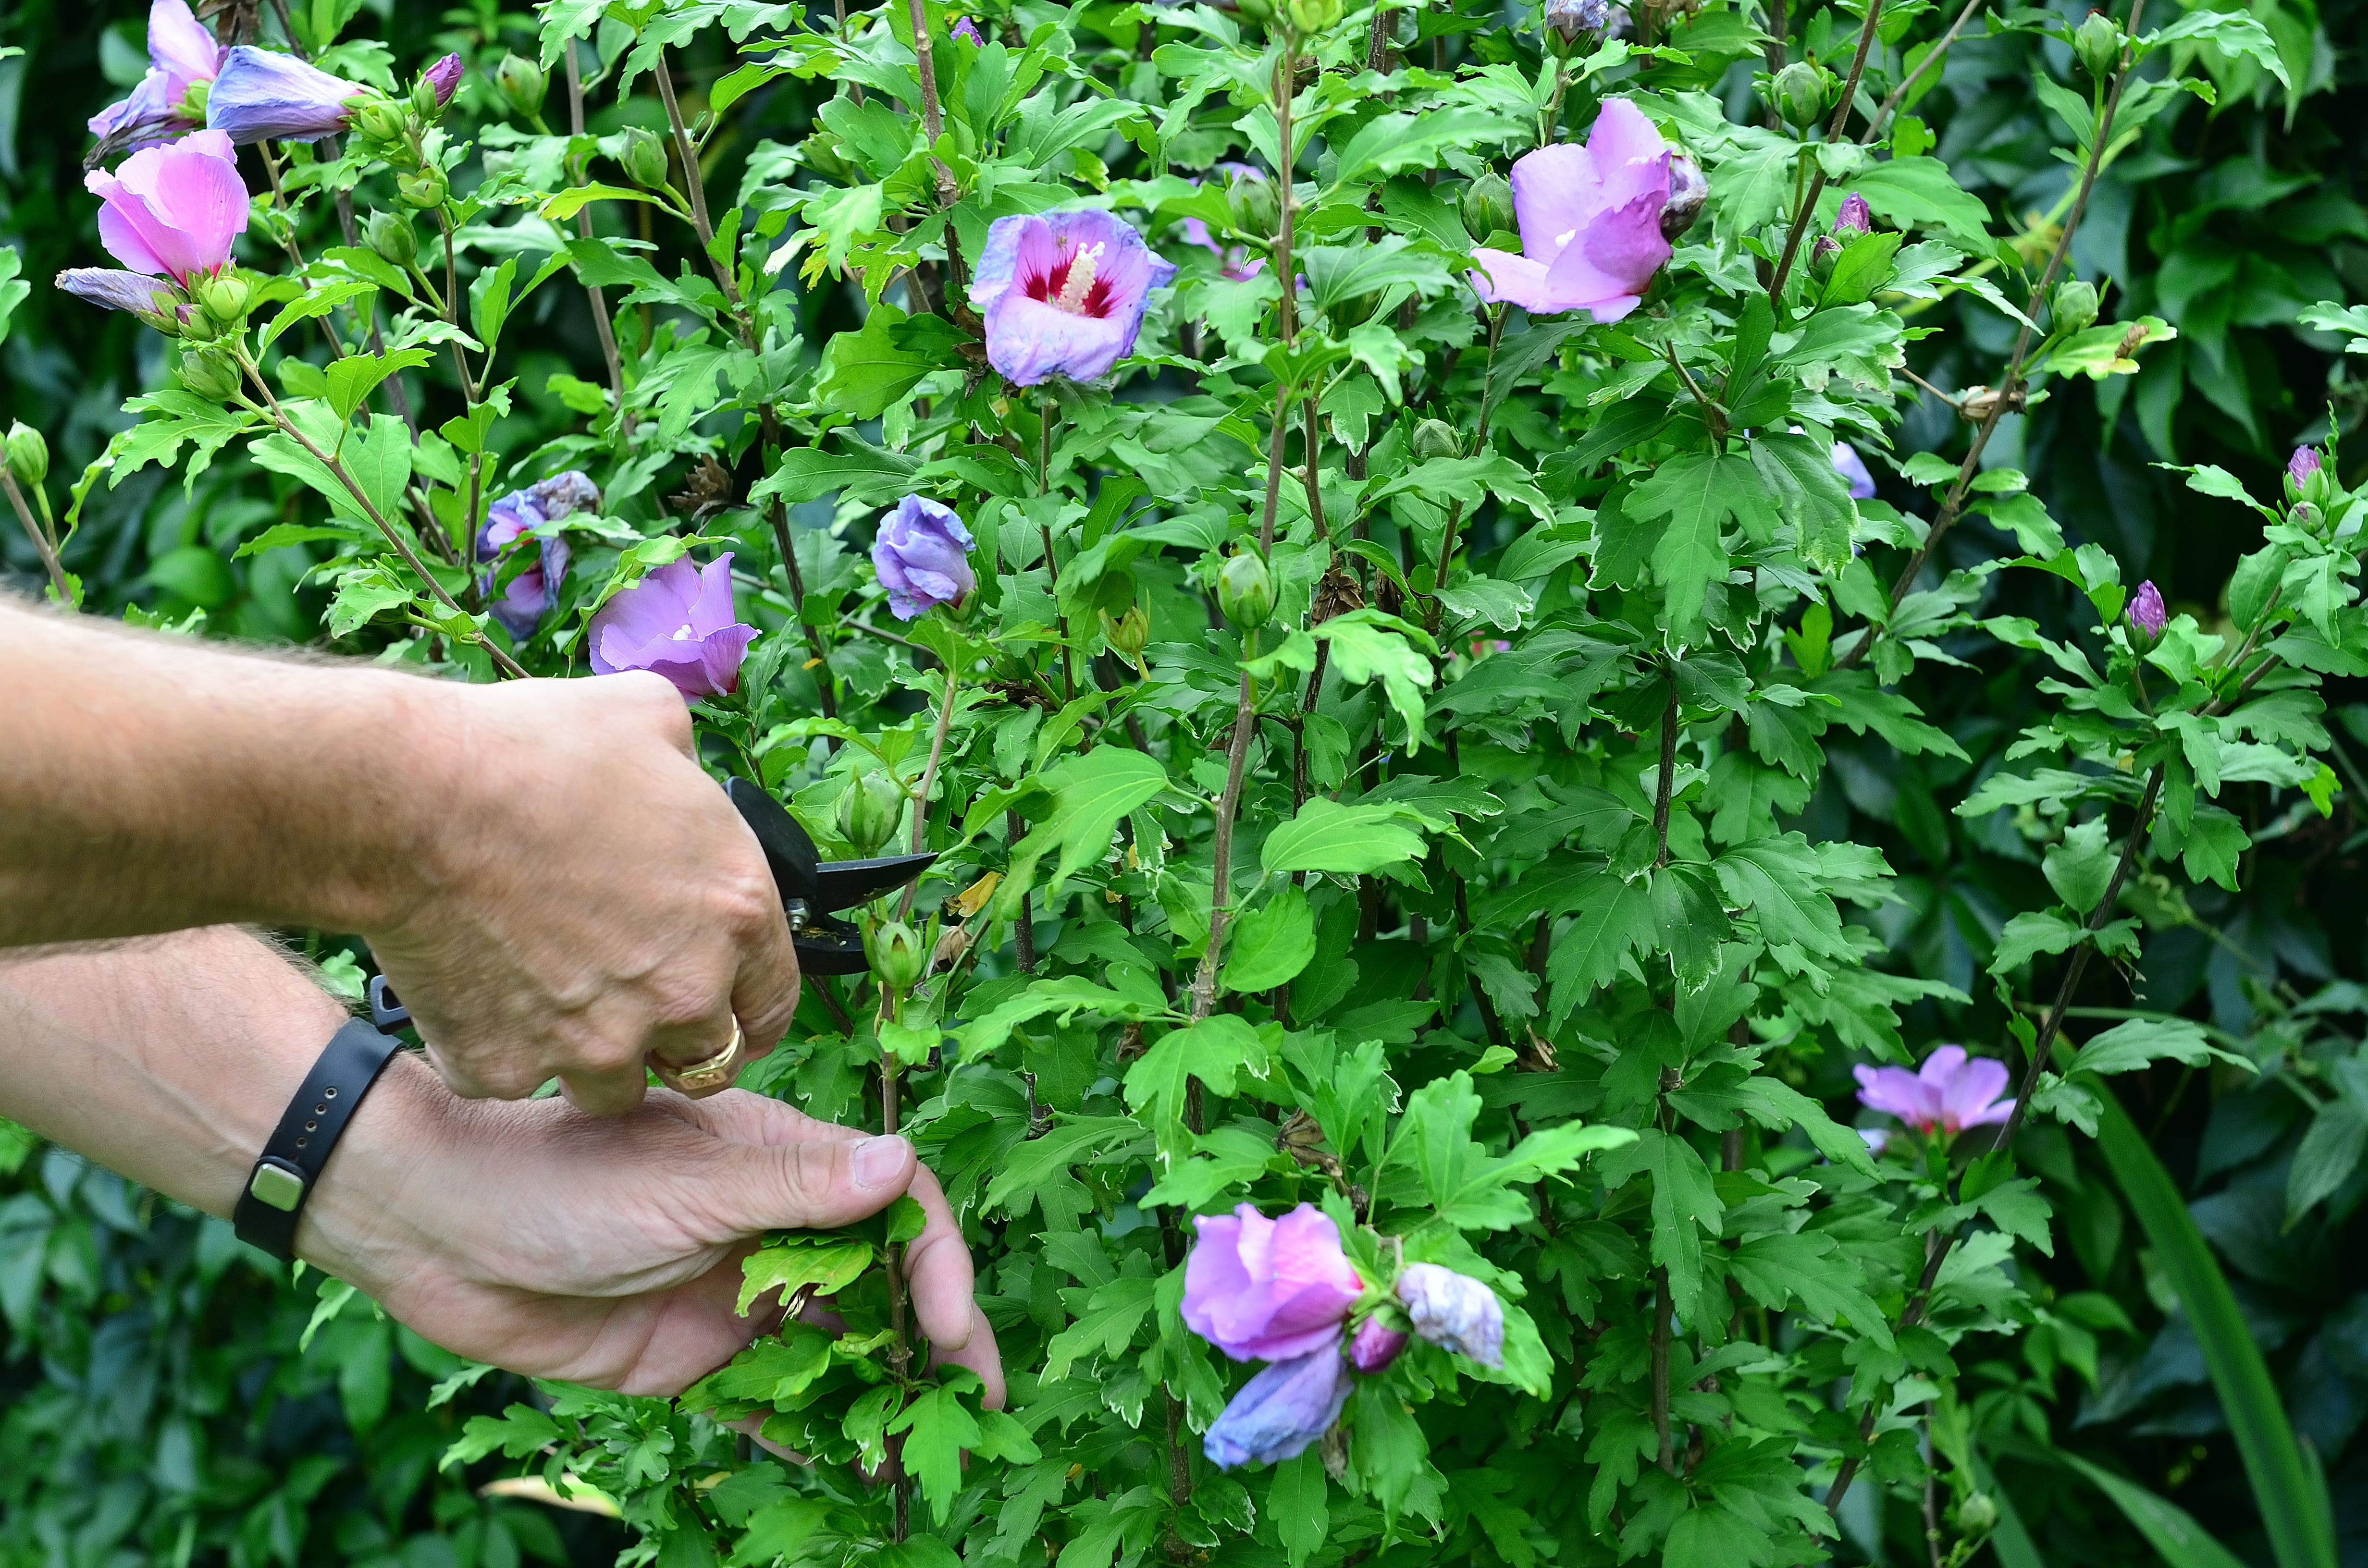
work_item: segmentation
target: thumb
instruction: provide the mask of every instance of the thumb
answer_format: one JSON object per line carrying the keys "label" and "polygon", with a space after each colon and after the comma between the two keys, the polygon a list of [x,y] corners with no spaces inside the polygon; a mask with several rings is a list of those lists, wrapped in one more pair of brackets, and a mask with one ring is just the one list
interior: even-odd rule
{"label": "thumb", "polygon": [[905,1138],[891,1135],[846,1140],[805,1140],[780,1145],[752,1145],[718,1142],[703,1170],[682,1173],[688,1181],[687,1209],[707,1243],[713,1245],[779,1229],[824,1229],[853,1223],[883,1209],[906,1190],[918,1166],[914,1147]]}

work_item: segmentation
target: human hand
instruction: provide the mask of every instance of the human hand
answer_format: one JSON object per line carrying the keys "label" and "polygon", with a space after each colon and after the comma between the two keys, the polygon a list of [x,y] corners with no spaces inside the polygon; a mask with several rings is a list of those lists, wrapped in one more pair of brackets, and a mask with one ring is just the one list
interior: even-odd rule
{"label": "human hand", "polygon": [[842,1226],[878,1211],[907,1191],[922,1205],[927,1226],[904,1254],[916,1322],[939,1360],[970,1367],[985,1381],[990,1406],[1000,1406],[1006,1389],[994,1333],[973,1299],[973,1264],[938,1182],[905,1141],[816,1121],[779,1102],[734,1089],[698,1102],[659,1090],[629,1114],[598,1119],[553,1100],[500,1105],[456,1101],[411,1061],[397,1059],[358,1113],[307,1208],[297,1242],[302,1255],[371,1296],[396,1318],[446,1348],[517,1371],[642,1394],[671,1394],[721,1364],[779,1321],[780,1303],[744,1319],[734,1313],[742,1260],[766,1230]]}
{"label": "human hand", "polygon": [[748,1060],[764,1054],[787,1032],[800,984],[788,924],[760,847],[724,794],[692,759],[692,730],[679,694],[662,676],[632,672],[588,681],[531,681],[488,687],[440,687],[417,718],[428,782],[399,885],[361,935],[415,1020],[437,1069],[458,1095],[519,1098],[556,1075],[570,1101],[586,1111],[614,1115],[641,1102],[646,1057],[683,1066],[714,1056],[742,1024]]}

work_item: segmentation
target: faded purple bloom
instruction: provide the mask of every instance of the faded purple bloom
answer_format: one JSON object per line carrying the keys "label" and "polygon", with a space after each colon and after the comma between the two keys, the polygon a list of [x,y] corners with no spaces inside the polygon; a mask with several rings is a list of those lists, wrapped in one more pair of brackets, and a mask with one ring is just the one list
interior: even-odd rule
{"label": "faded purple bloom", "polygon": [[2316,448],[2308,446],[2298,446],[2290,458],[2286,472],[2293,485],[2298,491],[2322,471],[2323,460]]}
{"label": "faded purple bloom", "polygon": [[971,302],[984,316],[988,362],[1016,386],[1033,386],[1055,375],[1080,381],[1097,379],[1133,352],[1151,289],[1167,284],[1176,274],[1174,266],[1151,251],[1131,227],[1106,210],[1072,208],[1035,215],[998,217],[990,228],[971,289]]}
{"label": "faded purple bloom", "polygon": [[292,55],[241,44],[229,51],[208,99],[208,124],[242,145],[266,140],[317,141],[346,130],[351,102],[370,89],[335,76]]}
{"label": "faded purple bloom", "polygon": [[[476,541],[476,560],[493,562],[541,524],[598,506],[599,492],[587,476],[577,471],[567,471],[494,501]],[[552,603],[569,563],[571,551],[564,537],[540,539],[539,560],[512,578],[501,597],[490,606],[491,612],[518,640],[530,635]],[[483,588],[489,593],[499,574],[497,570],[484,574]]]}
{"label": "faded purple bloom", "polygon": [[871,551],[876,574],[889,593],[891,611],[901,620],[910,620],[940,605],[960,603],[976,589],[976,578],[967,556],[975,540],[951,508],[916,495],[906,495],[882,523]]}
{"label": "faded purple bloom", "polygon": [[77,268],[62,271],[56,277],[55,287],[102,307],[148,316],[172,318],[178,302],[170,285],[153,276],[113,269]]}
{"label": "faded purple bloom", "polygon": [[2009,1076],[2005,1063],[1987,1058],[1969,1058],[1962,1047],[1952,1044],[1935,1050],[1916,1074],[1903,1068],[1858,1066],[1853,1071],[1861,1087],[1857,1098],[1869,1108],[1890,1114],[1928,1135],[1936,1131],[1952,1135],[1968,1127],[2003,1123],[2012,1112],[2014,1101],[1997,1098],[2008,1087]]}
{"label": "faded purple bloom", "polygon": [[88,119],[88,130],[101,141],[89,160],[95,164],[124,149],[137,149],[168,140],[203,125],[202,92],[195,113],[189,112],[192,88],[213,81],[225,52],[184,0],[153,0],[147,36],[150,67],[130,95]]}
{"label": "faded purple bloom", "polygon": [[2142,583],[2133,597],[2124,613],[2131,626],[2142,634],[2149,644],[2161,636],[2167,623],[2167,607],[2157,586],[2149,580]]}
{"label": "faded purple bloom", "polygon": [[1886,1152],[1891,1135],[1886,1129],[1859,1129],[1859,1135],[1871,1153],[1879,1156]]}
{"label": "faded purple bloom", "polygon": [[727,551],[700,571],[685,557],[646,574],[639,584],[616,595],[591,619],[586,647],[594,671],[605,675],[629,670],[651,670],[666,676],[688,699],[736,691],[739,669],[756,629],[736,621],[730,574],[733,555]]}
{"label": "faded purple bloom", "polygon": [[1830,232],[1836,239],[1844,240],[1872,232],[1873,217],[1869,205],[1860,194],[1851,191],[1841,202]]}
{"label": "faded purple bloom", "polygon": [[185,287],[194,278],[217,272],[228,263],[233,243],[247,225],[250,206],[229,139],[219,131],[197,131],[176,142],[148,147],[131,155],[115,173],[94,169],[85,176],[85,187],[104,201],[97,222],[103,244],[117,260],[135,272],[169,276]]}
{"label": "faded purple bloom", "polygon": [[1855,499],[1872,499],[1876,494],[1875,482],[1861,456],[1848,442],[1837,441],[1831,447],[1831,460],[1835,470],[1849,481],[1849,494]]}
{"label": "faded purple bloom", "polygon": [[1707,199],[1710,187],[1695,161],[1681,153],[1673,153],[1669,159],[1669,192],[1659,220],[1662,235],[1673,244],[1691,228]]}
{"label": "faded purple bloom", "polygon": [[1255,1460],[1272,1463],[1296,1456],[1323,1436],[1338,1417],[1352,1386],[1349,1365],[1339,1347],[1340,1332],[1336,1324],[1317,1348],[1264,1368],[1235,1395],[1204,1436],[1204,1455],[1223,1470]]}
{"label": "faded purple bloom", "polygon": [[1444,1349],[1467,1356],[1487,1368],[1501,1368],[1504,1323],[1502,1305],[1489,1287],[1481,1281],[1429,1263],[1413,1263],[1402,1269],[1395,1290],[1412,1320],[1414,1335]]}
{"label": "faded purple bloom", "polygon": [[1341,1325],[1364,1287],[1342,1249],[1337,1227],[1331,1218],[1304,1201],[1278,1220],[1269,1220],[1249,1203],[1238,1205],[1234,1216],[1201,1216],[1195,1221],[1200,1237],[1187,1262],[1181,1315],[1186,1325],[1233,1359],[1288,1359],[1329,1346],[1337,1360]]}
{"label": "faded purple bloom", "polygon": [[1546,0],[1543,11],[1543,22],[1567,40],[1573,40],[1583,35],[1601,35],[1611,20],[1611,7],[1607,0]]}
{"label": "faded purple bloom", "polygon": [[1386,1369],[1402,1351],[1409,1337],[1406,1333],[1389,1327],[1379,1315],[1368,1317],[1357,1329],[1351,1337],[1348,1351],[1349,1360],[1358,1372],[1376,1373]]}
{"label": "faded purple bloom", "polygon": [[964,40],[974,45],[983,45],[985,40],[971,17],[965,17],[957,19],[950,30],[951,37]]}
{"label": "faded purple bloom", "polygon": [[462,62],[460,54],[453,52],[442,57],[423,73],[424,79],[431,85],[438,108],[448,107],[462,76]]}
{"label": "faded purple bloom", "polygon": [[1538,149],[1514,163],[1510,176],[1522,244],[1521,256],[1482,246],[1472,253],[1481,266],[1471,277],[1483,301],[1508,301],[1537,315],[1588,309],[1599,322],[1619,321],[1639,305],[1643,292],[1672,252],[1660,222],[1670,191],[1670,150],[1648,119],[1625,98],[1606,101],[1584,146],[1565,142]]}

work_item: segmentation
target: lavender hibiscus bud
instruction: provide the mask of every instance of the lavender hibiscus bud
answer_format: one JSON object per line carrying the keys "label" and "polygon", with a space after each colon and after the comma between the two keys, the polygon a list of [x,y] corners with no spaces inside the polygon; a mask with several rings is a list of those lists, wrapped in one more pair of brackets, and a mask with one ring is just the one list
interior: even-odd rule
{"label": "lavender hibiscus bud", "polygon": [[1669,162],[1669,192],[1660,218],[1660,228],[1664,238],[1674,243],[1692,227],[1706,201],[1710,188],[1706,178],[1693,160],[1680,153],[1672,153]]}
{"label": "lavender hibiscus bud", "polygon": [[1857,236],[1871,233],[1873,229],[1873,216],[1870,207],[1861,195],[1854,191],[1845,196],[1839,207],[1830,233],[1837,239],[1844,243]]}
{"label": "lavender hibiscus bud", "polygon": [[871,554],[880,584],[888,591],[891,611],[900,620],[912,620],[931,608],[944,605],[959,615],[976,588],[976,577],[967,556],[975,540],[952,509],[917,495],[906,495],[882,523]]}
{"label": "lavender hibiscus bud", "polygon": [[230,50],[208,99],[208,127],[223,131],[241,145],[267,140],[316,141],[342,132],[348,124],[356,100],[366,97],[385,102],[370,89],[330,74],[293,56],[243,44]]}
{"label": "lavender hibiscus bud", "polygon": [[2162,634],[2167,624],[2167,607],[2157,586],[2149,580],[2143,583],[2133,596],[2124,613],[2132,631],[2149,648]]}
{"label": "lavender hibiscus bud", "polygon": [[462,75],[462,62],[458,52],[447,54],[427,69],[420,77],[432,94],[435,112],[438,113],[450,104]]}
{"label": "lavender hibiscus bud", "polygon": [[2308,446],[2299,446],[2294,449],[2286,468],[2287,476],[2294,491],[2299,494],[2322,472],[2323,464],[2321,455],[2316,448]]}
{"label": "lavender hibiscus bud", "polygon": [[21,484],[37,486],[45,480],[49,468],[49,453],[44,437],[40,430],[18,422],[13,422],[6,438],[6,460],[9,472]]}
{"label": "lavender hibiscus bud", "polygon": [[511,53],[506,53],[493,73],[496,86],[512,109],[524,118],[532,119],[539,116],[547,90],[547,75],[537,62]]}
{"label": "lavender hibiscus bud", "polygon": [[951,38],[962,40],[973,45],[983,45],[985,41],[973,20],[966,16],[958,18],[950,29]]}
{"label": "lavender hibiscus bud", "polygon": [[1226,560],[1217,574],[1216,590],[1220,608],[1227,620],[1244,631],[1261,626],[1270,618],[1275,602],[1271,576],[1264,558],[1253,549],[1245,549]]}
{"label": "lavender hibiscus bud", "polygon": [[902,920],[891,920],[865,931],[863,939],[868,963],[881,983],[893,991],[909,990],[925,973],[929,952],[914,928]]}
{"label": "lavender hibiscus bud", "polygon": [[841,836],[860,858],[877,854],[894,834],[902,817],[905,797],[892,778],[874,771],[853,779],[840,796],[835,815]]}
{"label": "lavender hibiscus bud", "polygon": [[1794,62],[1777,74],[1771,85],[1774,105],[1781,118],[1796,129],[1805,129],[1819,122],[1827,113],[1834,83],[1831,74],[1809,62]]}
{"label": "lavender hibiscus bud", "polygon": [[1326,1433],[1338,1417],[1353,1385],[1349,1364],[1340,1352],[1338,1328],[1334,1326],[1320,1347],[1266,1367],[1235,1395],[1204,1436],[1204,1452],[1210,1461],[1225,1470],[1256,1460],[1271,1464],[1298,1456]]}
{"label": "lavender hibiscus bud", "polygon": [[177,335],[179,326],[174,315],[175,291],[170,284],[146,274],[107,268],[73,268],[59,273],[54,281],[58,290],[103,307],[136,314],[157,329]]}
{"label": "lavender hibiscus bud", "polygon": [[1448,1351],[1463,1354],[1490,1369],[1502,1367],[1503,1308],[1492,1290],[1482,1281],[1429,1263],[1408,1264],[1399,1275],[1395,1292],[1407,1311],[1416,1335]]}
{"label": "lavender hibiscus bud", "polygon": [[586,638],[587,655],[595,672],[604,675],[647,669],[666,676],[688,699],[735,692],[740,668],[757,629],[736,621],[730,571],[733,554],[726,552],[701,570],[681,558],[645,575],[638,584],[616,595],[592,617]]}
{"label": "lavender hibiscus bud", "polygon": [[1239,1204],[1232,1216],[1201,1216],[1194,1221],[1199,1237],[1188,1259],[1180,1313],[1186,1325],[1233,1360],[1261,1358],[1283,1361],[1321,1350],[1338,1359],[1342,1325],[1362,1291],[1364,1283],[1344,1254],[1337,1226],[1330,1217],[1304,1201],[1276,1221],[1268,1219],[1250,1204]]}
{"label": "lavender hibiscus bud", "polygon": [[989,229],[970,292],[971,302],[983,317],[988,362],[1010,383],[1028,388],[1058,375],[1073,381],[1095,381],[1133,353],[1152,290],[1172,280],[1177,267],[1152,252],[1132,227],[1111,213],[1095,209],[1069,207],[1035,215],[998,217]]}
{"label": "lavender hibiscus bud", "polygon": [[1348,1352],[1349,1363],[1357,1371],[1369,1374],[1377,1373],[1386,1369],[1403,1350],[1409,1338],[1408,1333],[1389,1326],[1379,1314],[1366,1318],[1351,1336]]}

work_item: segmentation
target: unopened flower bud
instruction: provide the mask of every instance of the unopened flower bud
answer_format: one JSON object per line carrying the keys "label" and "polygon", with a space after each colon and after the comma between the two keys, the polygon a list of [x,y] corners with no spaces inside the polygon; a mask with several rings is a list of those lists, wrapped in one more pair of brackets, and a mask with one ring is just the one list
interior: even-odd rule
{"label": "unopened flower bud", "polygon": [[2093,78],[2101,82],[2118,72],[2123,46],[2123,35],[2114,21],[2101,11],[2092,10],[2076,32],[2073,43],[2074,51],[2084,68]]}
{"label": "unopened flower bud", "polygon": [[1873,217],[1870,207],[1861,195],[1854,191],[1848,194],[1840,204],[1830,232],[1837,241],[1846,244],[1853,237],[1873,232]]}
{"label": "unopened flower bud", "polygon": [[369,91],[354,99],[348,107],[350,124],[365,138],[381,142],[395,142],[404,139],[407,127],[405,114],[403,108],[373,91]]}
{"label": "unopened flower bud", "polygon": [[873,856],[894,835],[903,813],[904,795],[896,784],[883,774],[869,773],[853,779],[838,799],[837,819],[840,835],[860,858]]}
{"label": "unopened flower bud", "polygon": [[1999,1519],[1999,1510],[1994,1499],[1985,1493],[1977,1491],[1967,1494],[1957,1506],[1956,1516],[1959,1529],[1968,1536],[1978,1536],[1994,1528]]}
{"label": "unopened flower bud", "polygon": [[1492,170],[1482,174],[1467,186],[1461,200],[1461,213],[1465,229],[1475,241],[1485,243],[1492,233],[1516,232],[1518,222],[1511,188],[1506,178]]}
{"label": "unopened flower bud", "polygon": [[1568,42],[1582,37],[1602,35],[1610,20],[1611,9],[1610,0],[1547,0],[1543,12],[1545,24]]}
{"label": "unopened flower bud", "polygon": [[1407,1264],[1397,1278],[1395,1293],[1407,1311],[1416,1335],[1440,1348],[1465,1355],[1487,1368],[1502,1367],[1503,1307],[1488,1286],[1479,1280],[1429,1263]]}
{"label": "unopened flower bud", "polygon": [[17,422],[12,424],[6,438],[6,460],[10,473],[23,485],[40,485],[46,477],[49,467],[49,454],[44,437],[39,429]]}
{"label": "unopened flower bud", "polygon": [[243,323],[252,294],[251,286],[233,273],[225,272],[197,284],[194,290],[205,312],[218,323],[227,326]]}
{"label": "unopened flower bud", "polygon": [[2320,454],[2314,447],[2299,446],[2292,452],[2286,471],[2289,481],[2296,493],[2301,493],[2323,470],[2323,461]]}
{"label": "unopened flower bud", "polygon": [[403,175],[397,179],[397,199],[405,206],[421,210],[430,209],[442,205],[449,194],[449,182],[440,169],[430,166],[416,173]]}
{"label": "unopened flower bud", "polygon": [[885,987],[898,991],[908,989],[925,974],[929,955],[919,935],[905,922],[891,920],[866,931],[863,940],[870,969]]}
{"label": "unopened flower bud", "polygon": [[1246,549],[1227,559],[1218,574],[1216,588],[1220,608],[1228,621],[1246,630],[1261,626],[1271,617],[1275,595],[1267,562],[1253,549]]}
{"label": "unopened flower bud", "polygon": [[508,104],[520,117],[531,119],[540,115],[547,87],[546,74],[537,62],[513,53],[506,53],[494,73],[495,85]]}
{"label": "unopened flower bud", "polygon": [[1292,27],[1303,35],[1319,34],[1332,28],[1339,19],[1342,13],[1342,0],[1287,0],[1287,11]]}
{"label": "unopened flower bud", "polygon": [[1780,117],[1796,129],[1806,129],[1823,119],[1830,100],[1833,80],[1829,73],[1807,62],[1793,62],[1776,75],[1770,87]]}
{"label": "unopened flower bud", "polygon": [[1360,1372],[1371,1374],[1384,1370],[1402,1351],[1409,1337],[1407,1333],[1390,1327],[1379,1314],[1366,1318],[1352,1335],[1348,1352],[1350,1364]]}
{"label": "unopened flower bud", "polygon": [[235,363],[222,351],[213,348],[201,348],[184,352],[179,364],[180,380],[186,388],[200,396],[219,401],[227,400],[237,391],[238,376]]}
{"label": "unopened flower bud", "polygon": [[368,244],[374,253],[398,268],[408,267],[416,256],[418,243],[416,232],[408,213],[376,210],[370,215],[366,231]]}
{"label": "unopened flower bud", "polygon": [[1668,195],[1661,214],[1660,226],[1664,239],[1673,242],[1691,229],[1706,201],[1710,189],[1705,176],[1693,160],[1682,153],[1672,153],[1669,163]]}
{"label": "unopened flower bud", "polygon": [[2163,633],[2168,619],[2166,605],[2157,587],[2150,580],[2143,583],[2133,596],[2125,610],[2125,618],[2134,641],[2139,643],[2141,652],[2150,649]]}
{"label": "unopened flower bud", "polygon": [[1228,178],[1227,199],[1235,228],[1243,233],[1264,236],[1274,233],[1279,218],[1279,197],[1273,184],[1266,179],[1235,176]]}
{"label": "unopened flower bud", "polygon": [[[449,53],[424,71],[420,80],[427,87],[432,106],[421,108],[422,117],[433,120],[450,104],[462,75],[462,62],[459,53]],[[420,107],[415,97],[415,108]]]}
{"label": "unopened flower bud", "polygon": [[1113,651],[1131,660],[1138,659],[1147,645],[1151,629],[1147,612],[1140,603],[1130,606],[1122,616],[1114,620],[1105,610],[1099,614],[1106,641]]}
{"label": "unopened flower bud", "polygon": [[1417,425],[1411,437],[1411,448],[1416,457],[1423,461],[1461,456],[1461,443],[1456,432],[1451,426],[1437,418],[1426,418]]}
{"label": "unopened flower bud", "polygon": [[2099,294],[2094,285],[2083,279],[2071,279],[2056,287],[2052,302],[2053,325],[2061,333],[2076,333],[2084,330],[2095,322],[2099,310]]}
{"label": "unopened flower bud", "polygon": [[655,132],[641,127],[631,127],[624,132],[620,163],[630,179],[639,187],[656,189],[667,183],[669,163],[666,144]]}

